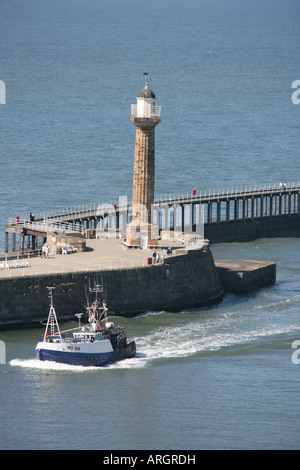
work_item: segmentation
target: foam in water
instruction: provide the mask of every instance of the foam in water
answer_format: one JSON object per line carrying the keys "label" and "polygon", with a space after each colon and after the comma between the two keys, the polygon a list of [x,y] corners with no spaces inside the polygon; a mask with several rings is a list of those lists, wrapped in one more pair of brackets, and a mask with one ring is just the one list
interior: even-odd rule
{"label": "foam in water", "polygon": [[253,327],[250,319],[250,324],[245,323],[245,311],[243,316],[241,328],[241,317],[235,313],[227,313],[221,316],[213,317],[205,321],[198,319],[180,325],[156,328],[150,334],[134,338],[137,345],[137,352],[134,358],[127,359],[101,367],[90,367],[62,364],[50,361],[40,361],[36,359],[14,359],[10,361],[10,365],[26,368],[53,371],[68,371],[77,372],[114,369],[131,369],[147,367],[155,361],[162,359],[172,359],[188,357],[201,353],[220,350],[221,348],[239,346],[253,343],[254,347],[256,342],[269,337],[299,331],[300,326],[292,323],[287,325],[269,323],[257,328]]}
{"label": "foam in water", "polygon": [[86,370],[97,369],[94,367],[87,367],[71,365],[58,363],[50,361],[41,361],[37,359],[21,359],[17,358],[10,361],[9,363],[11,366],[15,366],[32,369],[35,369],[51,371],[51,370],[56,371],[64,371],[69,370],[74,372],[78,371],[78,372]]}

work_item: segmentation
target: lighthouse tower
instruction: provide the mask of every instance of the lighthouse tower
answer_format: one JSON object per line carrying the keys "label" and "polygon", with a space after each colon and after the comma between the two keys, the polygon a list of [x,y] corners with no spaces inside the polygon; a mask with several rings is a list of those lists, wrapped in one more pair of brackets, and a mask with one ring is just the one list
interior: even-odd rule
{"label": "lighthouse tower", "polygon": [[149,246],[157,243],[158,229],[151,224],[151,207],[154,202],[155,159],[155,128],[161,121],[161,107],[156,105],[156,97],[153,91],[149,88],[148,79],[148,74],[145,74],[146,82],[145,88],[140,91],[137,96],[137,104],[131,106],[131,121],[136,127],[135,151],[134,160],[133,185],[132,214],[132,221],[127,227],[127,242],[131,245],[138,245]]}

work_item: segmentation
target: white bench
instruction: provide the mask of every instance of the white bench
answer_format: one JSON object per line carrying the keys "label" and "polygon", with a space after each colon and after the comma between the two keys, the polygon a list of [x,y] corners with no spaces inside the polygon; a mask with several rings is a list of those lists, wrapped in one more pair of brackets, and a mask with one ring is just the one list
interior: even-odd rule
{"label": "white bench", "polygon": [[1,263],[0,264],[0,269],[8,269],[25,267],[29,267],[29,262],[25,260],[14,260],[10,261],[5,261]]}
{"label": "white bench", "polygon": [[65,246],[63,247],[62,248],[62,254],[69,254],[77,252],[77,248],[73,246]]}

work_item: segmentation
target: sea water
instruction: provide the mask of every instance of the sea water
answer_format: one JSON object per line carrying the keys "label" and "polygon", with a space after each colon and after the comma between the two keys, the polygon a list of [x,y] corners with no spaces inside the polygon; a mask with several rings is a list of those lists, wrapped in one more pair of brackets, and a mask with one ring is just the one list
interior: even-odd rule
{"label": "sea water", "polygon": [[[5,104],[0,104],[1,143],[0,148],[0,220],[3,228],[9,218],[79,205],[116,201],[121,195],[131,199],[135,129],[130,120],[130,105],[135,103],[137,94],[144,86],[144,72],[149,72],[150,84],[162,109],[162,121],[156,129],[156,194],[175,194],[197,190],[238,187],[300,180],[299,149],[300,106],[292,102],[293,82],[299,79],[300,6],[298,0],[185,0],[127,0],[51,0],[3,0],[0,5],[1,64],[0,79],[5,85]],[[0,339],[5,346],[5,363],[0,363],[0,449],[299,449],[300,368],[295,341],[300,340],[300,240],[295,238],[274,238],[242,243],[220,244],[211,247],[215,259],[265,259],[277,262],[277,280],[275,285],[242,295],[228,294],[219,305],[181,313],[152,312],[130,319],[117,318],[137,344],[137,357],[103,368],[85,368],[37,362],[34,351],[42,329],[0,332]],[[4,252],[4,230],[0,231],[0,252]]]}

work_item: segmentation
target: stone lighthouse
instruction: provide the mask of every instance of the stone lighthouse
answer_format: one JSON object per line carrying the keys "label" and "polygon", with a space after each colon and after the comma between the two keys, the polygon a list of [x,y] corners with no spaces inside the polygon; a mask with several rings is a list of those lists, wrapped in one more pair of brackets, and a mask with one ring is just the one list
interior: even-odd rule
{"label": "stone lighthouse", "polygon": [[154,202],[155,159],[155,128],[161,121],[161,107],[156,105],[156,97],[153,91],[149,88],[148,81],[148,74],[145,74],[146,82],[145,88],[140,91],[137,96],[137,104],[131,106],[131,121],[136,127],[135,151],[134,160],[133,185],[132,214],[132,221],[127,227],[127,243],[130,245],[139,245],[143,247],[148,247],[157,243],[158,233],[158,228],[151,223],[151,207]]}

